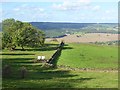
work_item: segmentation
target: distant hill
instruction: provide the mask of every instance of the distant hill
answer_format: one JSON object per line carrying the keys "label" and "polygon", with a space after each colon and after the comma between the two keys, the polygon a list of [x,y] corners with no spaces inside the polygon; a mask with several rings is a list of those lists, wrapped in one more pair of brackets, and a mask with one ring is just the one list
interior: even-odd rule
{"label": "distant hill", "polygon": [[32,25],[44,30],[48,29],[46,30],[55,29],[69,28],[76,29],[86,27],[89,25],[93,25],[95,23],[62,23],[48,22],[30,22]]}
{"label": "distant hill", "polygon": [[63,23],[49,22],[30,22],[32,25],[40,29],[44,30],[57,29],[69,28],[73,29],[77,29],[84,28],[90,26],[91,26],[94,27],[92,26],[97,27],[95,26],[102,27],[113,27],[117,26],[117,23],[98,23],[100,24],[96,23]]}
{"label": "distant hill", "polygon": [[[118,24],[116,23],[98,23],[100,24],[96,23],[67,23],[51,22],[30,22],[32,25],[44,31],[46,35],[46,37],[60,37],[65,35],[68,34],[84,33],[120,33],[120,31],[118,31]],[[2,30],[2,26],[0,22],[0,33]]]}
{"label": "distant hill", "polygon": [[98,23],[100,24],[96,23],[65,23],[49,22],[30,22],[32,25],[44,31],[45,31],[47,37],[56,37],[61,36],[67,34],[72,34],[81,32],[86,33],[118,33],[118,27],[117,29],[118,24],[116,23]]}

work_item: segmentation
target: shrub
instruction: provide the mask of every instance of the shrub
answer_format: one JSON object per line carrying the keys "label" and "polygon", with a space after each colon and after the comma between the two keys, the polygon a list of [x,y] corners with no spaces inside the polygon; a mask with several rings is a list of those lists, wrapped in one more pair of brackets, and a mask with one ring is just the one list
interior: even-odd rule
{"label": "shrub", "polygon": [[53,64],[50,64],[46,63],[41,66],[44,68],[49,68],[53,67]]}
{"label": "shrub", "polygon": [[20,75],[23,80],[26,76],[27,72],[26,66],[25,68],[24,66],[20,68]]}
{"label": "shrub", "polygon": [[4,78],[5,77],[10,77],[11,75],[11,67],[9,65],[5,65],[3,68],[2,73]]}

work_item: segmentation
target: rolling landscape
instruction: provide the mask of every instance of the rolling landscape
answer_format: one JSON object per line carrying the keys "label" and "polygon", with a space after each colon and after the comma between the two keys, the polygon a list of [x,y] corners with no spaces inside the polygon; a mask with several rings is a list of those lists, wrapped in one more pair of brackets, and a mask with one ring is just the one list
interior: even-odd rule
{"label": "rolling landscape", "polygon": [[1,82],[2,90],[19,89],[32,90],[37,89],[44,90],[49,89],[54,90],[52,89],[59,90],[70,90],[93,89],[98,90],[96,89],[102,90],[100,89],[118,90],[119,83],[118,76],[119,64],[118,66],[119,55],[120,41],[118,37],[120,37],[120,32],[118,28],[118,23],[115,15],[117,15],[116,10],[116,3],[94,2],[90,2],[86,1],[86,2],[80,0],[76,0],[76,2],[68,2],[67,0],[60,2],[28,2],[22,3],[15,2],[9,3],[10,2],[3,3],[3,18],[0,24],[0,53],[2,65],[1,64],[2,75],[0,78]]}
{"label": "rolling landscape", "polygon": [[[16,48],[15,50],[11,52],[8,50],[2,50],[2,54],[1,52],[3,63],[3,69],[6,64],[10,66],[13,72],[10,78],[3,78],[3,87],[6,88],[46,88],[77,88],[102,88],[100,87],[108,88],[108,87],[112,88],[116,88],[118,84],[117,85],[118,79],[118,70],[117,72],[118,66],[118,44],[119,44],[117,31],[112,29],[118,24],[114,24],[116,25],[110,25],[106,28],[112,28],[109,30],[112,30],[116,32],[108,33],[105,29],[105,33],[100,33],[101,30],[99,30],[99,33],[91,31],[91,33],[84,32],[76,30],[75,31],[75,33],[68,33],[67,34],[68,35],[62,36],[62,35],[66,34],[66,32],[65,33],[60,35],[60,37],[55,34],[61,32],[61,29],[56,28],[56,30],[54,34],[54,37],[48,36],[46,38],[44,47],[36,48],[30,48],[26,47],[25,51],[21,51],[20,47]],[[56,50],[62,40],[63,41],[65,42],[65,46],[63,47],[62,51],[58,57],[53,64],[57,65],[56,66],[55,68],[49,67],[43,67],[45,63],[34,62],[37,58],[37,56],[41,55],[45,56],[47,60],[49,60]],[[22,66],[26,67],[28,71],[27,73],[27,77],[24,79],[20,79],[20,74],[19,70]],[[50,33],[52,29],[51,29],[47,31],[46,36],[48,32]],[[72,29],[69,30],[73,32],[74,28],[72,26]]]}
{"label": "rolling landscape", "polygon": [[72,34],[87,33],[111,33],[116,34],[114,33],[119,33],[118,28],[118,24],[116,23],[66,23],[62,22],[64,23],[60,22],[62,23],[50,22],[30,22],[32,25],[36,27],[45,31],[46,35],[46,37],[58,37],[63,36],[67,34]]}

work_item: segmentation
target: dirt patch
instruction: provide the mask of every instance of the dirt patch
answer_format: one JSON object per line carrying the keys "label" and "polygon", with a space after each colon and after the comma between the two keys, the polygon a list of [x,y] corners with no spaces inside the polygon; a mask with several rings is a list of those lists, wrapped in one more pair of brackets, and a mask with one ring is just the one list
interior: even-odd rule
{"label": "dirt patch", "polygon": [[[118,36],[120,36],[120,34],[115,34],[101,33],[87,33],[89,34],[79,35],[75,34],[71,35],[68,35],[64,37],[60,38],[55,38],[59,41],[57,42],[61,42],[62,40],[67,43],[83,43],[96,42],[102,42],[113,41],[118,40]],[[45,40],[48,41],[52,40],[52,38],[48,38],[48,39]]]}

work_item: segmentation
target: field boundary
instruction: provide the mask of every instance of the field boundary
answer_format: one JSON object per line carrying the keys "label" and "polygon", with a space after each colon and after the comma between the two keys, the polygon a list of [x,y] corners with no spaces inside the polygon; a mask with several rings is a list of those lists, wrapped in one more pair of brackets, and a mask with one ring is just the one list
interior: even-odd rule
{"label": "field boundary", "polygon": [[56,51],[48,61],[47,63],[50,64],[54,64],[52,65],[56,66],[56,63],[55,63],[57,59],[60,55],[63,47],[64,46],[64,42],[61,42]]}
{"label": "field boundary", "polygon": [[73,68],[69,66],[61,65],[57,65],[57,68],[69,70],[76,71],[80,71],[93,72],[118,72],[118,69],[111,69],[113,68],[109,69],[102,69],[90,68]]}

